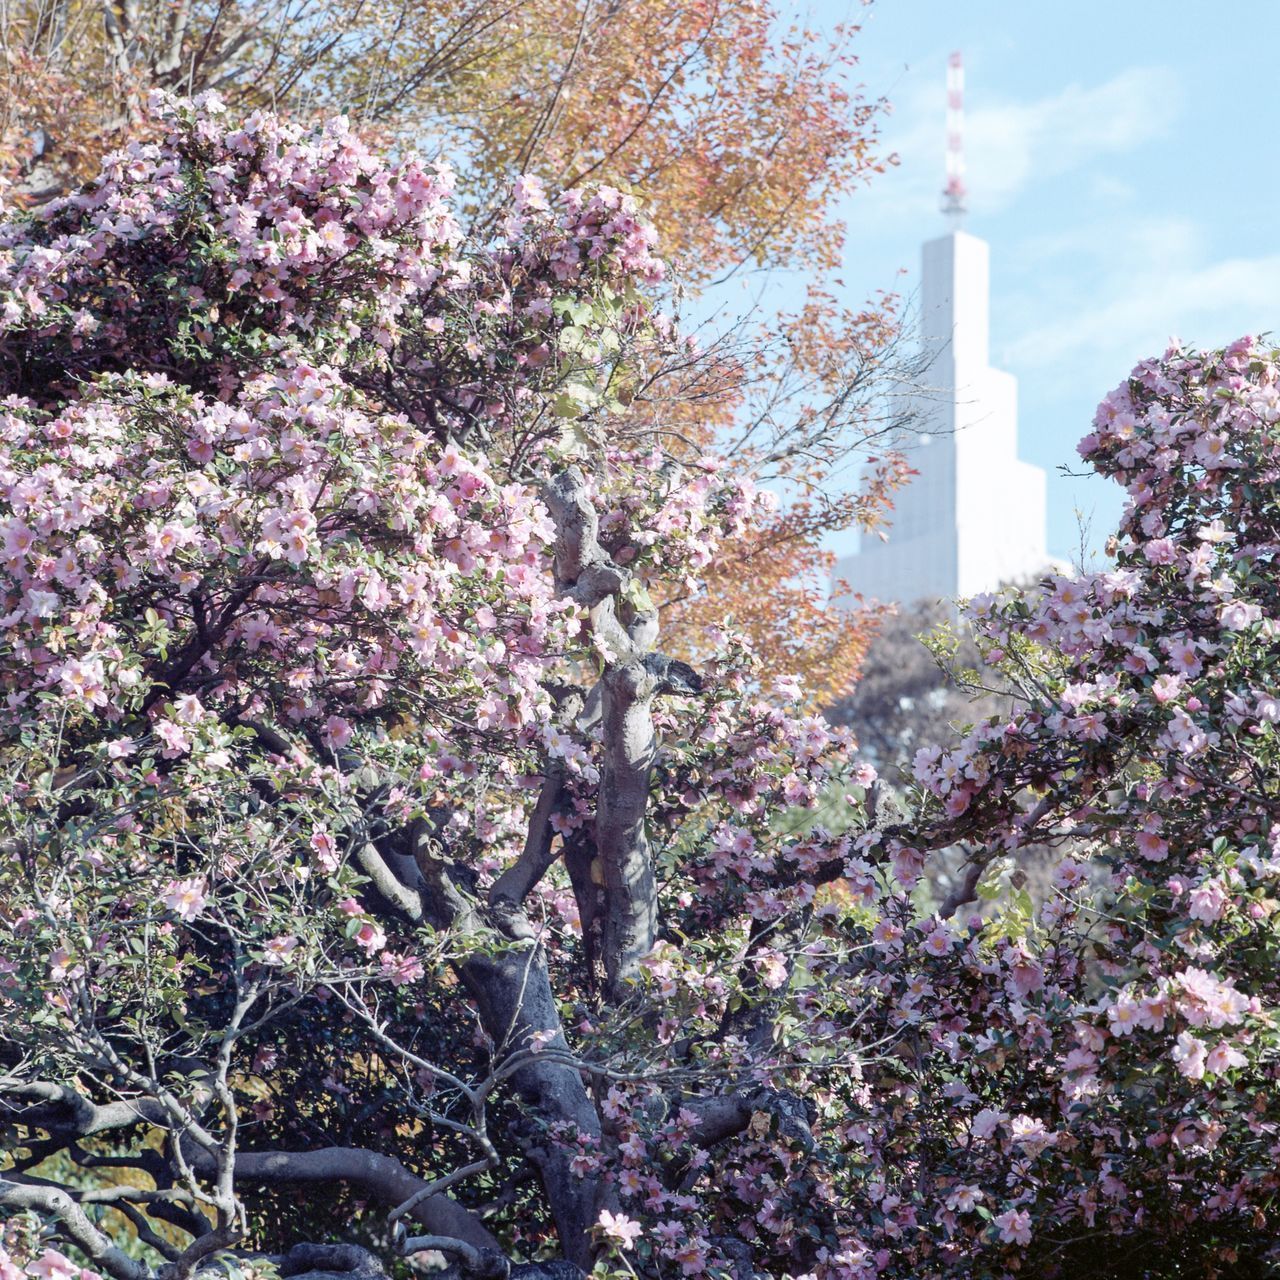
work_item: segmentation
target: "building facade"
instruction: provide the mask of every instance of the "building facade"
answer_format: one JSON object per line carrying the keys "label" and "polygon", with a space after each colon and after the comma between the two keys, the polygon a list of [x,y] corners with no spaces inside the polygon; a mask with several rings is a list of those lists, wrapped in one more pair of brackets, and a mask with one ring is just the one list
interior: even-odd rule
{"label": "building facade", "polygon": [[1017,389],[1014,377],[989,365],[989,252],[987,242],[958,229],[923,245],[920,314],[921,337],[930,360],[921,391],[913,395],[915,440],[906,452],[917,475],[895,495],[887,541],[863,535],[859,552],[838,562],[835,578],[866,600],[889,602],[966,598],[1008,582],[1038,576],[1051,564],[1046,547],[1046,477],[1043,470],[1017,457]]}

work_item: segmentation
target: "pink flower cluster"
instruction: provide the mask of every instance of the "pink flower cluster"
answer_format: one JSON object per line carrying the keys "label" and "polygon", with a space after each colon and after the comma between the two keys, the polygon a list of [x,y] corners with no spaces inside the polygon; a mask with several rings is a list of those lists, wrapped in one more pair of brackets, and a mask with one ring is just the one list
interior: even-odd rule
{"label": "pink flower cluster", "polygon": [[46,1248],[37,1257],[33,1257],[23,1265],[16,1261],[4,1247],[0,1246],[0,1280],[27,1280],[30,1276],[38,1280],[103,1280],[101,1275],[91,1269],[82,1267],[57,1250]]}
{"label": "pink flower cluster", "polygon": [[[400,779],[383,804],[405,822],[436,798],[483,842],[506,853],[527,821],[524,775],[541,743],[551,704],[543,686],[578,642],[578,609],[556,595],[547,548],[553,529],[535,483],[512,482],[519,461],[460,444],[477,415],[543,420],[565,377],[593,371],[558,335],[570,323],[583,340],[618,329],[617,298],[631,297],[625,325],[643,323],[636,283],[659,275],[651,231],[617,192],[573,193],[553,208],[526,200],[506,241],[464,245],[450,211],[448,170],[381,159],[341,119],[312,130],[263,113],[232,123],[212,95],[187,103],[156,96],[150,107],[162,139],[126,146],[84,192],[0,223],[0,345],[7,359],[0,429],[0,733],[75,764],[60,795],[19,782],[7,797],[6,821],[27,823],[67,802],[115,815],[108,828],[83,830],[43,869],[79,906],[50,905],[30,883],[16,896],[13,944],[1,957],[6,1019],[46,981],[69,1011],[68,985],[89,982],[104,1001],[126,973],[127,918],[150,920],[180,982],[191,937],[228,929],[276,982],[311,973],[323,953],[390,989],[412,989],[426,973],[410,939],[393,937],[362,905],[351,855],[365,817],[352,755]],[[296,818],[277,824],[257,816],[265,793]],[[399,394],[384,396],[388,368]]]}
{"label": "pink flower cluster", "polygon": [[[168,131],[161,143],[134,142],[106,158],[100,179],[85,191],[52,202],[0,228],[0,335],[25,334],[38,351],[65,344],[84,355],[113,355],[136,365],[171,338],[174,323],[211,351],[222,350],[226,339],[262,332],[314,334],[334,325],[339,344],[362,335],[389,347],[410,297],[435,283],[460,236],[449,206],[453,178],[446,168],[425,169],[412,159],[390,168],[338,117],[314,131],[259,111],[235,127],[226,122],[217,95],[205,94],[190,104],[153,94],[151,118]],[[168,307],[157,311],[148,288],[154,272],[170,269]]]}
{"label": "pink flower cluster", "polygon": [[696,585],[700,573],[711,564],[720,545],[741,537],[748,529],[760,526],[776,508],[776,495],[756,488],[749,477],[727,474],[719,460],[708,456],[684,468],[673,465],[660,450],[638,451],[611,449],[607,455],[608,469],[597,481],[595,499],[600,511],[601,536],[617,558],[650,585],[683,583],[687,588]]}
{"label": "pink flower cluster", "polygon": [[1213,1225],[1227,1258],[1274,1192],[1274,1172],[1249,1154],[1255,1143],[1279,1155],[1272,1041],[1280,1012],[1280,987],[1263,955],[1273,946],[1280,802],[1263,779],[1276,766],[1273,701],[1280,592],[1273,565],[1280,548],[1277,354],[1247,339],[1217,354],[1173,350],[1143,365],[1103,403],[1082,455],[1130,493],[1111,568],[1076,578],[1052,576],[1037,590],[973,602],[989,665],[1022,694],[1022,710],[978,725],[954,744],[919,751],[914,771],[933,821],[866,852],[909,888],[917,882],[928,848],[970,839],[987,860],[1045,842],[1071,848],[1048,898],[999,924],[921,921],[906,898],[884,897],[872,939],[893,964],[862,981],[875,996],[882,1033],[901,1025],[928,1049],[909,1066],[896,1065],[866,1092],[872,1116],[853,1128],[868,1166],[884,1169],[883,1191],[867,1203],[876,1238],[894,1240],[891,1272],[924,1257],[958,1265],[975,1248],[1035,1249],[1069,1267],[1072,1236],[1175,1237]]}
{"label": "pink flower cluster", "polygon": [[590,191],[574,187],[550,201],[540,180],[528,175],[516,181],[512,210],[503,227],[509,241],[521,243],[520,257],[523,267],[539,269],[546,263],[557,282],[575,282],[588,270],[608,259],[622,275],[653,285],[664,278],[665,266],[655,253],[656,236],[651,225],[642,220],[634,198],[606,185]]}
{"label": "pink flower cluster", "polygon": [[549,527],[544,510],[528,492],[496,484],[479,466],[451,449],[432,457],[422,436],[394,417],[372,415],[351,398],[334,370],[290,363],[279,373],[254,380],[231,403],[206,400],[153,375],[107,379],[52,420],[27,407],[10,406],[0,427],[0,496],[10,513],[3,523],[7,554],[0,567],[1,626],[22,662],[5,668],[7,690],[57,690],[70,705],[113,722],[145,706],[169,755],[186,753],[204,715],[197,699],[163,719],[152,691],[170,670],[155,648],[123,628],[123,619],[153,613],[169,637],[185,637],[210,711],[230,704],[274,671],[286,691],[279,707],[287,721],[314,724],[331,750],[350,741],[349,716],[380,705],[409,668],[423,693],[439,697],[461,674],[468,695],[478,680],[502,695],[495,727],[519,732],[534,725],[545,649],[563,644],[564,606],[553,598],[542,560]]}
{"label": "pink flower cluster", "polygon": [[[1276,709],[1280,461],[1277,354],[1246,341],[1218,354],[1177,351],[1143,366],[1104,406],[1088,459],[1125,482],[1132,496],[1111,568],[1079,578],[1053,576],[1034,591],[975,601],[974,616],[990,666],[1020,694],[1019,709],[918,754],[919,812],[866,833],[859,795],[842,818],[831,809],[832,788],[860,777],[846,743],[824,725],[751,698],[741,654],[725,664],[695,723],[679,703],[658,716],[666,735],[654,830],[675,832],[656,856],[678,872],[666,915],[681,945],[660,944],[645,964],[645,982],[663,1011],[655,1036],[673,1070],[680,1038],[692,1036],[728,1078],[752,1077],[814,1104],[801,1126],[788,1128],[764,1111],[684,1179],[695,1203],[678,1205],[649,1170],[672,1158],[639,1104],[619,1105],[617,1157],[583,1153],[583,1170],[606,1168],[649,1248],[695,1271],[733,1265],[726,1240],[749,1242],[754,1266],[780,1274],[849,1278],[966,1274],[978,1257],[995,1275],[1034,1265],[1069,1275],[1102,1240],[1158,1249],[1180,1240],[1212,1266],[1248,1251],[1280,1185],[1280,1078],[1274,1055],[1280,1007],[1274,964],[1280,853]],[[989,865],[973,907],[945,919],[921,910],[921,880],[932,851],[961,844]],[[1021,851],[1045,843],[1065,853],[1046,897],[1035,902],[1003,878]],[[773,1035],[753,1041],[753,1008],[768,1009]]]}

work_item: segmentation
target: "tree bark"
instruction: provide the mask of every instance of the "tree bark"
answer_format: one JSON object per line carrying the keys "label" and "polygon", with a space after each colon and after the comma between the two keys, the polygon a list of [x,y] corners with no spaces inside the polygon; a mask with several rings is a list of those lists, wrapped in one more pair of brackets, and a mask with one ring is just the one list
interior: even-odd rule
{"label": "tree bark", "polygon": [[650,702],[658,685],[639,660],[609,669],[603,677],[603,760],[596,819],[596,838],[604,885],[603,956],[607,996],[614,1002],[625,997],[628,984],[638,973],[640,960],[652,950],[657,932],[657,889],[646,825],[650,773],[656,749]]}
{"label": "tree bark", "polygon": [[[522,1103],[535,1115],[540,1127],[567,1129],[561,1140],[553,1133],[543,1136],[529,1155],[543,1183],[565,1257],[584,1271],[592,1270],[593,1248],[589,1233],[599,1214],[598,1189],[590,1180],[579,1177],[570,1165],[577,1152],[570,1142],[578,1133],[597,1143],[600,1137],[600,1120],[579,1072],[561,1062],[539,1061],[535,1052],[512,1073],[512,1082]],[[542,946],[533,941],[494,955],[479,950],[460,965],[460,975],[477,1004],[486,1030],[495,1042],[495,1058],[527,1050],[536,1043],[535,1033],[547,1033],[541,1043],[547,1051],[571,1052],[564,1037]]]}

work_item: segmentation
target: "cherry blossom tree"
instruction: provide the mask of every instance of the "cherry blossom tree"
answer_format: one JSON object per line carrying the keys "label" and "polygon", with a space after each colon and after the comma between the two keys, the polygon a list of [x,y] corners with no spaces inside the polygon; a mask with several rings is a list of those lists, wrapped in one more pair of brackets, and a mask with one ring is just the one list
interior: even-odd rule
{"label": "cherry blossom tree", "polygon": [[[458,231],[445,168],[379,158],[339,120],[316,129],[158,97],[154,140],[111,154],[94,185],[0,224],[0,629],[0,914],[0,1193],[3,1277],[378,1276],[406,1268],[456,1277],[1078,1275],[1090,1257],[1176,1258],[1188,1275],[1263,1263],[1275,1190],[1276,882],[1277,355],[1256,343],[1150,361],[1104,403],[1084,456],[1131,493],[1113,569],[975,603],[983,659],[1019,695],[1014,709],[916,757],[910,810],[890,812],[848,732],[808,713],[797,681],[761,666],[727,626],[693,666],[663,651],[660,602],[773,519],[771,503],[740,470],[670,447],[652,392],[693,357],[666,314],[654,235],[628,199],[609,187],[548,196],[523,179],[482,242]],[[1024,848],[1065,847],[1054,890],[1037,909],[1002,887]],[[911,896],[934,853],[962,849],[971,874],[936,913]]]}
{"label": "cherry blossom tree", "polygon": [[769,520],[736,540],[702,574],[698,592],[664,593],[666,642],[690,656],[701,652],[705,629],[731,614],[762,659],[803,675],[814,707],[847,694],[871,635],[872,611],[835,607],[829,599],[831,533],[882,526],[892,494],[908,475],[879,391],[920,381],[921,363],[906,355],[897,299],[878,295],[859,308],[842,305],[840,201],[893,163],[877,145],[883,102],[870,99],[858,79],[856,5],[842,25],[815,24],[805,7],[762,0],[635,0],[603,4],[595,0],[6,0],[0,9],[0,188],[14,202],[39,202],[94,178],[103,155],[151,128],[141,106],[151,88],[190,94],[215,88],[240,115],[265,107],[311,122],[345,112],[366,137],[445,154],[460,172],[454,200],[460,222],[483,235],[499,225],[510,186],[520,175],[536,175],[553,194],[588,183],[614,185],[641,199],[687,296],[764,266],[802,273],[807,296],[793,315],[744,316],[713,302],[716,356],[667,370],[688,374],[678,410],[667,396],[661,425],[687,437],[689,454],[714,451],[745,475],[771,474],[789,501]]}

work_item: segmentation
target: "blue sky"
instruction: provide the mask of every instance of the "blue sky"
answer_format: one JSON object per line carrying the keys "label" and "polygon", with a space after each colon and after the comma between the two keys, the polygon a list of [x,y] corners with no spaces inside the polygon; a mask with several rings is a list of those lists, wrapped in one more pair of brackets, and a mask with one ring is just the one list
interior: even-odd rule
{"label": "blue sky", "polygon": [[[1148,0],[879,0],[869,9],[845,0],[816,0],[809,10],[824,25],[852,15],[864,25],[854,45],[867,91],[894,104],[883,124],[885,150],[898,152],[901,165],[848,197],[840,212],[849,230],[844,279],[851,303],[882,287],[915,287],[920,242],[944,230],[938,195],[943,176],[945,65],[950,50],[962,50],[966,69],[965,151],[971,205],[965,228],[990,241],[992,269],[992,362],[1019,377],[1021,455],[1049,471],[1050,550],[1073,559],[1080,544],[1078,509],[1092,520],[1092,544],[1101,544],[1120,510],[1118,490],[1101,479],[1065,480],[1056,468],[1076,461],[1074,443],[1086,432],[1096,403],[1139,359],[1162,351],[1170,334],[1200,345],[1218,345],[1248,332],[1280,331],[1280,141],[1276,59],[1280,44],[1280,0],[1218,0],[1217,4]],[[842,553],[857,545],[853,535],[832,545]]]}

